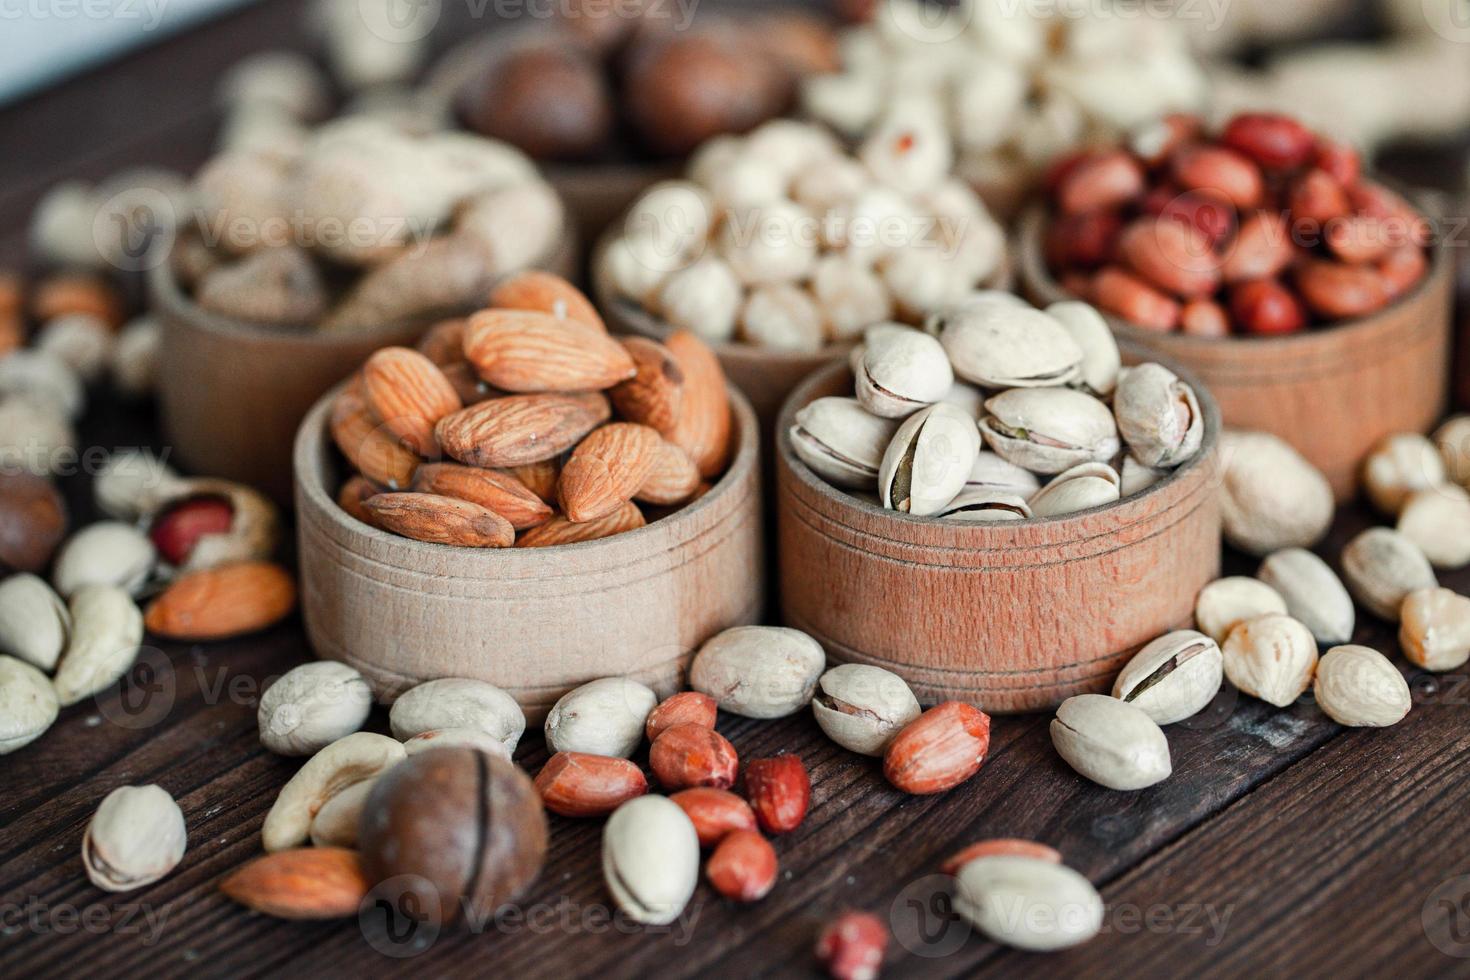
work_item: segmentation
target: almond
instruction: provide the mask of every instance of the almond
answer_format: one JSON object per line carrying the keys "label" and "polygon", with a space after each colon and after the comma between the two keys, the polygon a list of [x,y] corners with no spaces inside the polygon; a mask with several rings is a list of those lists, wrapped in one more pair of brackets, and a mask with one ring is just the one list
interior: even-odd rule
{"label": "almond", "polygon": [[758,826],[755,813],[746,801],[729,790],[707,787],[696,787],[675,792],[669,798],[683,810],[695,827],[701,847],[712,847],[731,832],[741,830],[755,831]]}
{"label": "almond", "polygon": [[689,500],[700,487],[701,480],[699,472],[693,461],[683,449],[671,442],[661,441],[654,455],[654,461],[649,473],[634,495],[638,501],[661,506],[672,506]]}
{"label": "almond", "polygon": [[919,795],[943,792],[960,784],[978,772],[988,751],[990,727],[990,718],[973,705],[952,701],[931,708],[900,731],[885,753],[884,774],[892,785],[904,792]]}
{"label": "almond", "polygon": [[374,483],[394,489],[406,488],[411,482],[420,458],[401,444],[374,421],[358,388],[354,386],[344,390],[334,401],[330,424],[331,432],[335,443],[354,468]]}
{"label": "almond", "polygon": [[647,718],[645,724],[645,735],[650,744],[665,730],[679,724],[696,724],[713,729],[716,723],[718,709],[715,700],[708,695],[693,691],[685,691],[673,695],[657,705]]}
{"label": "almond", "polygon": [[631,423],[613,423],[595,430],[582,440],[562,469],[558,487],[558,500],[565,515],[571,522],[584,523],[606,516],[631,499],[648,478],[660,454],[663,441],[656,431],[648,427]]}
{"label": "almond", "polygon": [[706,864],[706,875],[710,883],[721,895],[738,902],[754,902],[766,896],[774,886],[778,870],[778,861],[773,846],[758,833],[752,830],[737,830],[727,835],[718,845]]}
{"label": "almond", "polygon": [[505,472],[517,479],[543,501],[549,505],[555,505],[557,484],[559,480],[562,462],[558,457],[527,464],[508,468]]}
{"label": "almond", "polygon": [[146,628],[157,636],[183,640],[216,640],[252,633],[275,624],[291,612],[296,602],[296,589],[292,577],[283,567],[267,562],[253,561],[238,563],[186,574],[177,579],[149,605],[145,619]]}
{"label": "almond", "polygon": [[373,416],[410,448],[421,456],[436,455],[438,449],[433,433],[433,425],[442,417],[462,408],[462,401],[453,386],[434,363],[421,353],[405,347],[388,347],[376,351],[363,366],[363,394]]}
{"label": "almond", "polygon": [[435,364],[443,368],[450,365],[465,363],[464,346],[464,335],[468,320],[461,317],[438,322],[428,329],[416,345],[418,351]]}
{"label": "almond", "polygon": [[778,834],[792,831],[804,820],[810,801],[810,782],[804,766],[799,757],[788,753],[773,757],[752,760],[747,764],[745,774],[746,796],[755,812],[760,826],[766,833]]}
{"label": "almond", "polygon": [[557,752],[545,765],[535,779],[535,785],[547,809],[565,817],[584,817],[601,816],[611,812],[624,802],[647,792],[647,780],[637,765],[626,759],[573,752]]}
{"label": "almond", "polygon": [[704,342],[688,331],[678,331],[669,337],[666,345],[682,371],[685,381],[678,419],[670,440],[685,450],[694,461],[702,477],[713,478],[723,471],[727,463],[731,446],[731,414],[724,373],[714,353]]}
{"label": "almond", "polygon": [[611,410],[606,398],[600,393],[515,395],[483,402],[444,417],[436,427],[436,435],[445,453],[464,463],[489,468],[512,467],[550,459],[575,446],[588,433],[608,419]]}
{"label": "almond", "polygon": [[19,316],[0,313],[0,357],[24,346],[26,337],[24,322]]}
{"label": "almond", "polygon": [[559,319],[568,319],[606,334],[605,323],[586,296],[566,279],[548,272],[532,270],[513,275],[497,286],[490,295],[488,306],[496,308],[537,311],[553,315]]}
{"label": "almond", "polygon": [[1061,854],[1052,847],[1029,840],[1014,838],[998,838],[984,840],[971,844],[948,857],[941,866],[941,873],[957,876],[965,864],[983,857],[1002,856],[1022,856],[1055,863],[1061,863]]}
{"label": "almond", "polygon": [[726,789],[733,785],[738,771],[738,757],[732,744],[712,729],[696,724],[682,724],[666,729],[651,745],[648,762],[660,784],[667,789],[681,789],[691,787],[710,787]]}
{"label": "almond", "polygon": [[356,851],[338,847],[313,847],[279,851],[256,858],[225,877],[219,887],[227,897],[255,911],[278,918],[302,920],[334,919],[355,916],[370,887]]}
{"label": "almond", "polygon": [[503,394],[482,381],[468,362],[461,361],[441,366],[440,371],[454,389],[462,405],[469,406]]}
{"label": "almond", "polygon": [[62,273],[47,278],[36,287],[32,303],[32,314],[37,323],[44,324],[67,315],[82,314],[92,316],[116,330],[124,323],[126,311],[123,300],[116,289],[106,280],[100,276],[88,273]]}
{"label": "almond", "polygon": [[556,515],[548,522],[521,535],[516,544],[517,547],[547,547],[585,542],[611,536],[643,527],[646,522],[636,504],[629,502],[611,514],[598,520],[584,523],[572,523],[564,515]]}
{"label": "almond", "polygon": [[626,420],[650,426],[666,437],[674,432],[679,419],[685,382],[683,371],[668,348],[652,339],[631,336],[621,341],[634,363],[637,372],[634,377],[610,389],[609,395],[618,414]]}
{"label": "almond", "polygon": [[475,503],[503,517],[518,531],[537,526],[549,520],[553,512],[547,504],[510,473],[450,463],[434,463],[421,466],[415,474],[413,489],[421,493],[441,495]]}
{"label": "almond", "polygon": [[354,475],[344,482],[339,491],[337,500],[340,507],[355,519],[370,526],[376,526],[375,519],[363,505],[365,500],[381,491],[379,487],[361,475]]}
{"label": "almond", "polygon": [[511,392],[581,391],[606,389],[636,375],[632,359],[618,342],[595,329],[539,311],[511,310],[486,310],[471,317],[465,336],[465,355],[484,381]]}
{"label": "almond", "polygon": [[515,531],[509,521],[495,512],[470,501],[430,493],[412,492],[379,493],[363,503],[382,529],[420,541],[464,547],[509,547],[514,543]]}

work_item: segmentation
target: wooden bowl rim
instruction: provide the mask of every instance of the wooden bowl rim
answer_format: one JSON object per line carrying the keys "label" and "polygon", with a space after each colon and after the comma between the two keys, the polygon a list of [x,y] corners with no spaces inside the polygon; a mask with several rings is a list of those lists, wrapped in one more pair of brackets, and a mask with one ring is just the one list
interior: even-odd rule
{"label": "wooden bowl rim", "polygon": [[[1232,347],[1256,354],[1287,354],[1320,353],[1332,348],[1334,335],[1370,332],[1403,307],[1422,300],[1427,294],[1441,286],[1451,267],[1444,241],[1438,237],[1429,248],[1429,269],[1414,287],[1383,308],[1370,314],[1336,321],[1329,325],[1292,334],[1268,336],[1237,335],[1221,338],[1192,336],[1175,331],[1163,332],[1145,329],[1104,310],[1098,310],[1121,338],[1147,345],[1163,341],[1176,346],[1180,352],[1224,349]],[[1016,251],[1023,291],[1030,286],[1050,302],[1054,296],[1081,301],[1064,289],[1047,268],[1040,240],[1051,209],[1044,202],[1033,202],[1024,210],[1018,223]],[[1374,178],[1379,183],[1399,191],[1393,183]],[[1421,210],[1420,217],[1430,220]]]}
{"label": "wooden bowl rim", "polygon": [[[439,320],[467,314],[474,310],[450,311],[429,315],[412,322],[382,325],[369,331],[342,333],[323,332],[305,324],[283,325],[261,324],[219,314],[202,308],[181,288],[173,271],[171,249],[148,270],[147,279],[152,304],[190,328],[224,337],[284,345],[318,348],[351,348],[375,339],[381,347],[395,337],[416,336]],[[570,217],[563,200],[563,226],[555,247],[543,262],[534,264],[529,268],[538,269],[552,263],[575,269],[577,244]]]}
{"label": "wooden bowl rim", "polygon": [[[596,560],[578,569],[579,573],[604,570],[647,557],[641,545],[658,533],[683,541],[687,531],[699,529],[697,518],[703,511],[721,504],[741,486],[751,482],[759,461],[759,426],[752,408],[741,392],[727,382],[731,409],[737,428],[735,450],[725,472],[706,494],[675,512],[636,529],[594,540],[539,548],[474,548],[417,541],[363,524],[343,511],[321,480],[321,470],[328,465],[331,442],[328,429],[332,402],[348,382],[343,381],[324,394],[313,406],[299,427],[293,451],[293,480],[298,493],[343,535],[343,547],[357,554],[365,553],[360,543],[373,541],[414,554],[450,558],[467,573],[453,577],[474,580],[494,579],[510,569],[538,569],[546,578],[565,577],[570,573],[561,559],[574,551],[577,557]],[[412,564],[383,561],[390,566],[412,570]]]}
{"label": "wooden bowl rim", "polygon": [[[932,517],[916,517],[870,503],[822,479],[794,451],[790,433],[797,411],[813,400],[813,392],[830,384],[839,374],[851,376],[850,366],[844,362],[833,363],[809,375],[786,399],[777,422],[777,450],[782,466],[807,489],[831,502],[835,507],[864,514],[868,518],[886,522],[885,528],[917,530],[949,539],[944,546],[957,549],[993,550],[1011,547],[1035,547],[1035,543],[1016,540],[1038,528],[1074,528],[1087,531],[1082,538],[1095,538],[1099,531],[1081,528],[1089,519],[1111,511],[1123,511],[1143,504],[1151,497],[1168,493],[1206,467],[1213,466],[1224,427],[1218,406],[1212,395],[1191,370],[1134,343],[1124,341],[1119,345],[1126,361],[1160,363],[1193,387],[1204,414],[1205,430],[1200,449],[1194,456],[1143,491],[1110,503],[1063,515],[1001,522],[945,522]],[[909,538],[885,533],[884,538],[912,543]],[[1103,533],[1116,533],[1136,522],[1129,522]],[[1053,542],[1057,547],[1076,538]]]}
{"label": "wooden bowl rim", "polygon": [[[602,272],[604,253],[619,236],[619,230],[625,223],[625,215],[620,215],[596,242],[591,256],[590,281],[597,305],[618,320],[620,325],[639,335],[663,342],[674,331],[673,327],[648,312],[635,302],[617,294]],[[757,369],[774,364],[815,368],[847,355],[860,341],[855,339],[828,344],[816,351],[791,351],[733,342],[708,343],[720,360]],[[988,282],[997,284],[980,288],[999,288],[1011,292],[1015,284],[1016,261],[1010,239],[1007,235],[1001,263]]]}

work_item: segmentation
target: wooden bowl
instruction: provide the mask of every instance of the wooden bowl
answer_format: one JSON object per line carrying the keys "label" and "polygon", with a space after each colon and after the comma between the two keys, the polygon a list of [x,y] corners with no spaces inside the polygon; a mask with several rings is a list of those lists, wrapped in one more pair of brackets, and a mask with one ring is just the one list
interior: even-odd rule
{"label": "wooden bowl", "polygon": [[[148,271],[151,302],[163,325],[158,372],[163,433],[179,464],[194,472],[235,480],[260,489],[285,506],[292,500],[291,449],[300,421],[322,393],[355,370],[371,353],[384,346],[414,343],[433,320],[387,327],[364,334],[323,334],[307,329],[273,328],[221,316],[200,308],[179,286],[167,260]],[[578,247],[569,232],[543,267],[569,277],[575,273]]]}
{"label": "wooden bowl", "polygon": [[1196,387],[1207,425],[1202,449],[1196,457],[1147,490],[1113,505],[1052,519],[967,525],[910,517],[866,502],[826,483],[795,455],[789,433],[797,410],[821,396],[852,393],[853,378],[847,366],[835,363],[796,388],[782,412],[777,450],[780,581],[785,622],[816,637],[833,661],[873,664],[899,673],[925,704],[957,698],[1002,713],[1048,709],[1076,693],[1107,691],[1123,663],[1144,644],[1172,629],[1190,626],[1197,592],[1220,574],[1220,525],[1217,493],[1219,412],[1210,396],[1185,369],[1175,369]]}
{"label": "wooden bowl", "polygon": [[[835,343],[815,352],[773,350],[744,343],[726,342],[711,344],[727,376],[749,399],[767,436],[773,433],[785,401],[798,384],[816,370],[836,360],[845,360],[856,342]],[[601,273],[601,255],[615,239],[616,229],[609,229],[595,246],[591,268],[591,284],[598,308],[602,311],[612,332],[639,335],[662,341],[673,331],[670,326],[635,303],[619,295]],[[1009,290],[1014,282],[1012,264],[1008,254],[988,287]]]}
{"label": "wooden bowl", "polygon": [[[1362,460],[1384,436],[1403,431],[1424,432],[1438,421],[1447,407],[1452,264],[1443,244],[1432,249],[1430,270],[1418,286],[1391,306],[1370,316],[1288,336],[1215,339],[1147,331],[1108,314],[1115,335],[1153,350],[1194,372],[1215,397],[1227,427],[1271,432],[1289,442],[1327,476],[1340,502],[1356,495]],[[1047,270],[1042,244],[1047,212],[1038,205],[1027,211],[1020,225],[1018,251],[1022,291],[1039,306],[1070,298]]]}
{"label": "wooden bowl", "polygon": [[308,639],[318,656],[345,662],[363,672],[379,698],[387,701],[420,682],[441,677],[477,678],[497,685],[515,697],[535,725],[563,693],[592,679],[615,675],[636,678],[665,696],[679,689],[688,660],[708,638],[729,627],[756,623],[763,613],[764,590],[757,421],[744,397],[731,391],[738,449],[725,476],[700,500],[641,529],[592,542],[541,549],[470,549],[423,543],[377,530],[350,517],[334,501],[343,473],[327,430],[333,392],[322,398],[305,418],[295,443],[296,498],[302,603]]}

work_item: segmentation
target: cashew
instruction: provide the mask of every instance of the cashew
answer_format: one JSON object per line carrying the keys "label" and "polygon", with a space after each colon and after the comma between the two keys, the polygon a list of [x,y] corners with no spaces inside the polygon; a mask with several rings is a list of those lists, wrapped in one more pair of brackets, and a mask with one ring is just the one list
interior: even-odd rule
{"label": "cashew", "polygon": [[126,590],[112,585],[88,585],[78,590],[70,600],[71,638],[54,680],[57,697],[62,706],[69,706],[107,688],[132,667],[144,634],[143,616]]}
{"label": "cashew", "polygon": [[310,836],[312,844],[319,847],[332,846],[355,848],[357,844],[357,835],[360,816],[368,796],[376,782],[376,777],[351,785],[331,797],[324,803],[311,823]]}
{"label": "cashew", "polygon": [[331,798],[350,786],[374,778],[406,756],[403,746],[395,740],[374,733],[356,732],[328,745],[309,759],[282,789],[266,818],[262,830],[262,842],[266,851],[273,852],[301,845],[308,840],[312,823],[321,809]]}

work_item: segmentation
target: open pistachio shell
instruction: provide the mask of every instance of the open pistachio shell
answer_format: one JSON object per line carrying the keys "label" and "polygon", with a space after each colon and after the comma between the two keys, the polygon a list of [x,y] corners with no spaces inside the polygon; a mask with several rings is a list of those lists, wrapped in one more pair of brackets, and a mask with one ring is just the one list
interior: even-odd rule
{"label": "open pistachio shell", "polygon": [[918,516],[932,515],[950,503],[963,488],[980,448],[980,438],[974,421],[960,409],[945,403],[938,403],[911,416],[902,424],[884,455],[880,469],[880,494],[885,507]]}
{"label": "open pistachio shell", "polygon": [[1207,706],[1219,691],[1223,676],[1221,649],[1213,639],[1193,630],[1180,630],[1163,635],[1143,647],[1121,671],[1113,687],[1113,696],[1143,710],[1157,725],[1171,724],[1192,716]]}
{"label": "open pistachio shell", "polygon": [[954,376],[946,351],[933,337],[915,330],[906,330],[896,333],[886,333],[868,345],[856,375],[857,399],[872,413],[884,418],[903,418],[946,397],[954,383]]}
{"label": "open pistachio shell", "polygon": [[1081,347],[1058,321],[1038,310],[993,301],[954,307],[936,323],[939,337],[959,377],[982,386],[996,388],[1046,387],[1070,383],[1078,377],[1083,356]]}
{"label": "open pistachio shell", "polygon": [[970,489],[966,488],[936,515],[941,519],[956,522],[979,523],[992,523],[1030,519],[1033,515],[1030,507],[1024,499],[1016,495],[988,489]]}
{"label": "open pistachio shell", "polygon": [[965,485],[967,492],[973,490],[989,490],[1016,496],[1029,500],[1040,488],[1040,483],[1035,474],[1006,460],[994,452],[983,450],[978,454]]}
{"label": "open pistachio shell", "polygon": [[1015,388],[987,400],[986,407],[989,414],[980,424],[985,440],[995,452],[1010,462],[1036,473],[1056,474],[1088,461],[1105,462],[1118,452],[1120,444],[1113,415],[1101,401],[1085,393],[1065,388]]}
{"label": "open pistachio shell", "polygon": [[1120,498],[1120,476],[1104,463],[1088,462],[1079,465],[1061,473],[1029,500],[1033,515],[1039,518],[1061,516],[1116,502]]}
{"label": "open pistachio shell", "polygon": [[1128,369],[1118,381],[1113,405],[1118,427],[1131,452],[1142,464],[1152,467],[1172,467],[1183,463],[1198,452],[1202,443],[1204,428],[1203,416],[1195,393],[1191,387],[1162,365],[1147,363]]}
{"label": "open pistachio shell", "polygon": [[1151,467],[1145,465],[1130,454],[1124,457],[1121,466],[1121,496],[1126,497],[1137,494],[1153,486],[1166,475],[1164,470]]}
{"label": "open pistachio shell", "polygon": [[1073,383],[1089,393],[1102,397],[1110,395],[1116,387],[1121,367],[1121,356],[1111,330],[1106,321],[1096,309],[1088,304],[1075,301],[1066,301],[1049,305],[1044,312],[1059,322],[1077,343],[1083,353],[1078,375]]}
{"label": "open pistachio shell", "polygon": [[824,397],[812,402],[797,412],[790,434],[795,453],[819,475],[835,485],[857,489],[869,489],[875,486],[884,453],[898,428],[896,421],[872,415],[854,398]]}

